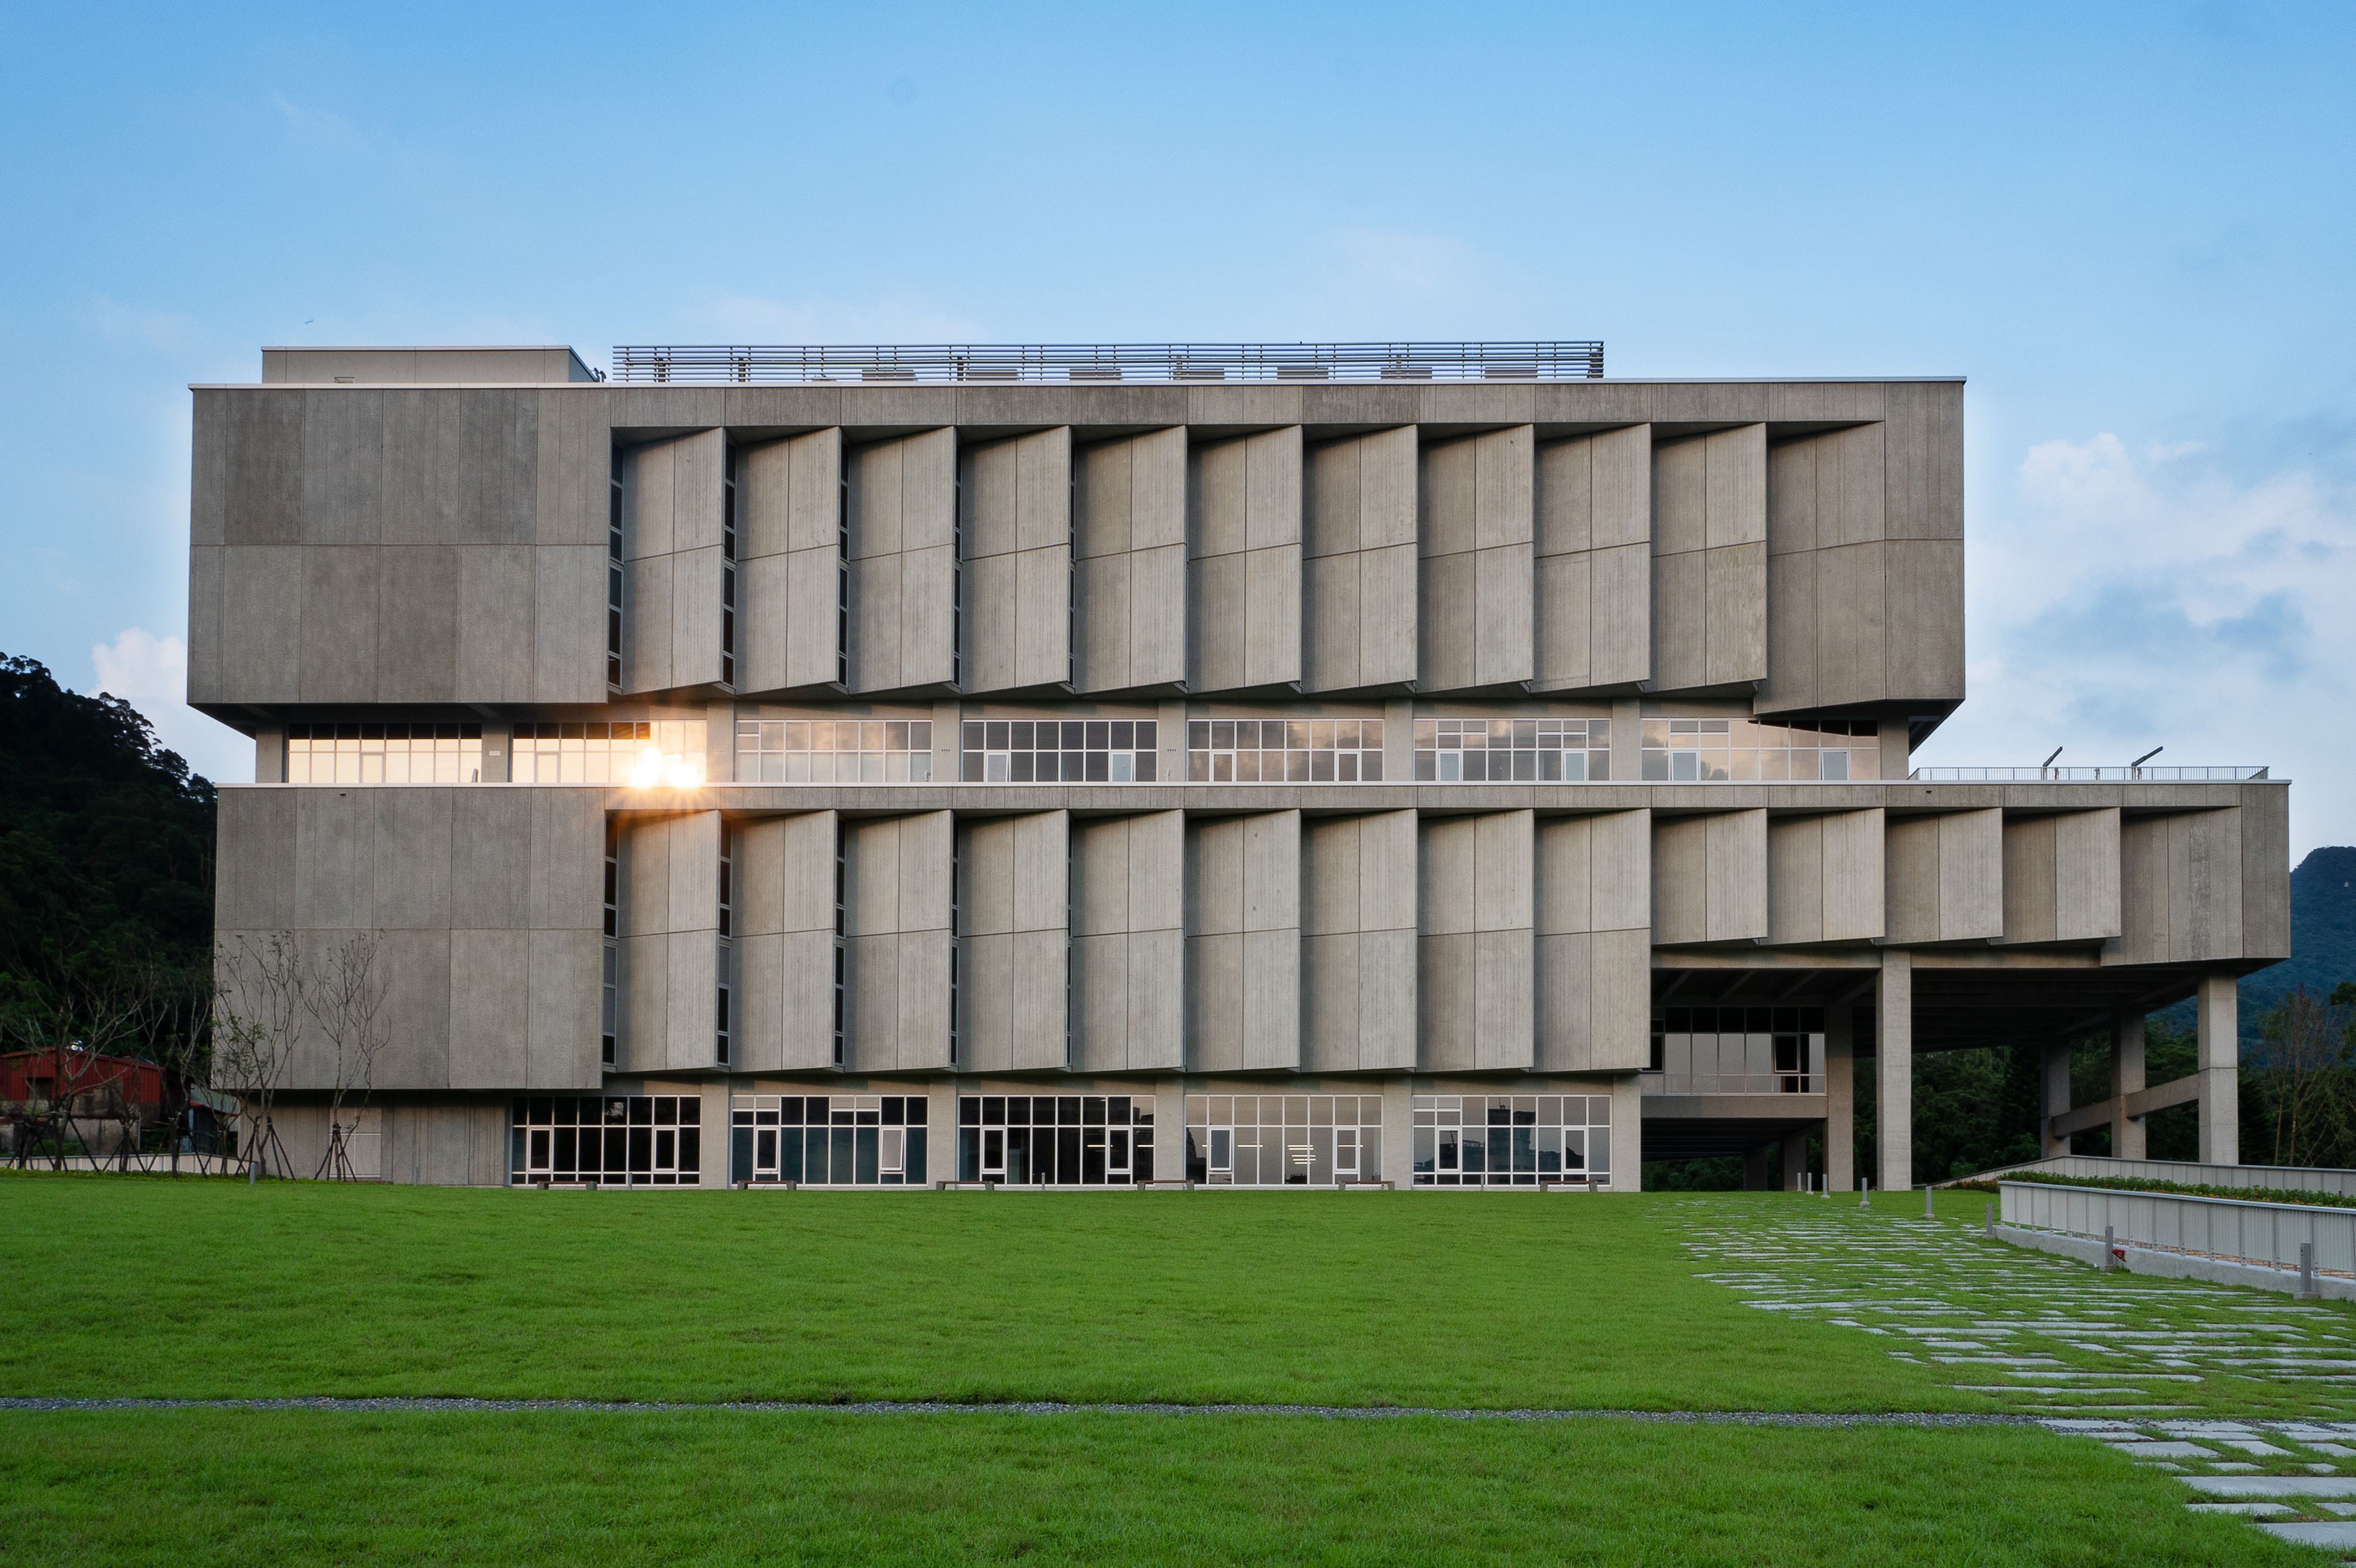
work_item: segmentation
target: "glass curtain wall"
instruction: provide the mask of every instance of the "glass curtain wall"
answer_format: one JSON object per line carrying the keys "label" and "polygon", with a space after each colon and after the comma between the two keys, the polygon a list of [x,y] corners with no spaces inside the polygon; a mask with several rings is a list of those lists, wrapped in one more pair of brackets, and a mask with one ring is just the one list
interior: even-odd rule
{"label": "glass curtain wall", "polygon": [[1032,1096],[976,1095],[959,1097],[958,1179],[1014,1185],[1124,1185],[1152,1180],[1153,1096]]}
{"label": "glass curtain wall", "polygon": [[1332,1186],[1342,1182],[1381,1179],[1381,1098],[1376,1095],[1189,1095],[1186,1100],[1187,1178],[1199,1183],[1250,1187]]}
{"label": "glass curtain wall", "polygon": [[510,1132],[511,1181],[519,1186],[540,1182],[647,1186],[697,1185],[700,1167],[700,1096],[533,1096],[512,1101]]}
{"label": "glass curtain wall", "polygon": [[759,1184],[786,1182],[807,1186],[916,1187],[927,1182],[927,1100],[922,1096],[833,1095],[830,1096],[738,1095],[732,1097],[732,1169],[736,1179]]}
{"label": "glass curtain wall", "polygon": [[1603,1096],[1438,1096],[1413,1097],[1413,1184],[1427,1187],[1535,1187],[1543,1183],[1586,1182],[1598,1187],[1610,1186],[1611,1099]]}

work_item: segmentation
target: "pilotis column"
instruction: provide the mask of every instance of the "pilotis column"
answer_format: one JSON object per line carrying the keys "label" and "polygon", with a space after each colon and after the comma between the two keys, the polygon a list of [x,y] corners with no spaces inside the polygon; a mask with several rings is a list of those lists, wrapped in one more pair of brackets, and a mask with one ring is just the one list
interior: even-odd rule
{"label": "pilotis column", "polygon": [[1826,1010],[1826,1118],[1825,1126],[1826,1183],[1828,1191],[1846,1192],[1855,1189],[1854,1133],[1854,1007],[1846,1002]]}
{"label": "pilotis column", "polygon": [[1886,950],[1876,989],[1877,1008],[1876,1035],[1879,1186],[1887,1192],[1913,1186],[1912,1139],[1912,983],[1911,952],[1903,949]]}
{"label": "pilotis column", "polygon": [[2199,1130],[2200,1157],[2204,1164],[2240,1165],[2238,1099],[2238,997],[2236,979],[2230,975],[2211,975],[2202,977],[2198,993]]}
{"label": "pilotis column", "polygon": [[2112,1122],[2112,1155],[2115,1158],[2141,1160],[2146,1157],[2146,1123],[2143,1118],[2126,1115],[2124,1097],[2146,1088],[2146,1021],[2143,1015],[2122,1009],[2115,1014],[2112,1055],[2111,1092],[2121,1103]]}
{"label": "pilotis column", "polygon": [[2051,1132],[2051,1118],[2065,1114],[2072,1107],[2071,1049],[2067,1041],[2046,1042],[2041,1050],[2041,1106],[2039,1136],[2040,1152],[2044,1158],[2072,1154],[2072,1139],[2068,1135],[2057,1137]]}

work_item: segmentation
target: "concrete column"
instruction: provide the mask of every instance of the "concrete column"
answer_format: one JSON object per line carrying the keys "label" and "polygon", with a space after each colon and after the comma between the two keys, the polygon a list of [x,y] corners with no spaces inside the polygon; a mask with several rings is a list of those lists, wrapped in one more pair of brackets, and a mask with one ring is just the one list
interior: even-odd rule
{"label": "concrete column", "polygon": [[286,759],[287,746],[286,731],[284,725],[266,725],[258,727],[255,733],[255,747],[254,781],[260,783],[282,783],[286,781]]}
{"label": "concrete column", "polygon": [[1383,761],[1385,783],[1411,783],[1414,778],[1414,704],[1411,699],[1398,699],[1384,703]]}
{"label": "concrete column", "polygon": [[1182,698],[1160,701],[1157,711],[1158,781],[1163,783],[1183,783],[1187,780],[1189,765],[1187,704]]}
{"label": "concrete column", "polygon": [[1187,1085],[1183,1078],[1173,1076],[1153,1079],[1154,1105],[1154,1180],[1159,1181],[1184,1180],[1186,1176],[1184,1098]]}
{"label": "concrete column", "polygon": [[1385,1078],[1380,1084],[1383,1100],[1383,1140],[1380,1172],[1382,1179],[1391,1182],[1395,1189],[1405,1190],[1413,1186],[1412,1100],[1415,1085],[1411,1075],[1400,1074]]}
{"label": "concrete column", "polygon": [[[2112,1053],[2111,1092],[2118,1100],[2146,1088],[2146,1020],[2142,1014],[2121,1010],[2115,1014]],[[2126,1116],[2123,1109],[2115,1113],[2112,1123],[2112,1156],[2119,1159],[2142,1159],[2146,1157],[2146,1123],[2143,1118]]]}
{"label": "concrete column", "polygon": [[1641,701],[1634,698],[1614,700],[1612,706],[1610,741],[1612,779],[1616,782],[1633,782],[1641,780]]}
{"label": "concrete column", "polygon": [[1855,1190],[1854,1136],[1854,1008],[1846,1003],[1827,1009],[1825,1071],[1826,1101],[1826,1184],[1828,1191],[1844,1192]]}
{"label": "concrete column", "polygon": [[2199,1157],[2203,1164],[2240,1165],[2238,1111],[2238,983],[2233,975],[2208,975],[2201,980],[2197,1004],[2199,1094]]}
{"label": "concrete column", "polygon": [[512,723],[486,721],[481,726],[481,781],[485,783],[508,782],[513,778],[511,758],[513,728]]}
{"label": "concrete column", "polygon": [[1642,1165],[1644,1155],[1642,1090],[1639,1075],[1630,1072],[1612,1081],[1611,1191],[1616,1193],[1642,1191]]}
{"label": "concrete column", "polygon": [[1903,948],[1884,950],[1883,964],[1876,988],[1877,1011],[1876,1030],[1879,1186],[1886,1192],[1913,1186],[1912,1139],[1912,983],[1911,952]]}
{"label": "concrete column", "polygon": [[941,701],[932,704],[932,779],[936,784],[957,781],[960,778],[962,703],[956,701]]}
{"label": "concrete column", "polygon": [[1781,1191],[1797,1191],[1806,1168],[1807,1133],[1804,1129],[1787,1133],[1782,1141]]}
{"label": "concrete column", "polygon": [[926,1155],[926,1178],[927,1185],[958,1179],[958,1106],[959,1083],[956,1077],[946,1077],[934,1079],[927,1087]]}
{"label": "concrete column", "polygon": [[2047,1042],[2040,1049],[2040,1122],[2039,1131],[2039,1145],[2041,1157],[2067,1155],[2073,1152],[2070,1136],[2053,1137],[2051,1129],[2051,1119],[2072,1110],[2071,1050],[2067,1041]]}
{"label": "concrete column", "polygon": [[1775,1145],[1762,1144],[1747,1152],[1744,1157],[1743,1187],[1745,1191],[1772,1190],[1772,1153]]}

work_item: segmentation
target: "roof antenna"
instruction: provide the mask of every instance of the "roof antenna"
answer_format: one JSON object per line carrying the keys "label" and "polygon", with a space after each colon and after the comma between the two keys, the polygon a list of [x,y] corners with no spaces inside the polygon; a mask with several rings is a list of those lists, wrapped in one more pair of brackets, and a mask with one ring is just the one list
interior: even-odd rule
{"label": "roof antenna", "polygon": [[2128,765],[2130,768],[2139,768],[2151,757],[2158,755],[2166,748],[2162,746],[2155,747],[2150,751],[2136,758]]}
{"label": "roof antenna", "polygon": [[2053,752],[2040,764],[2040,768],[2050,768],[2066,747],[2058,745]]}

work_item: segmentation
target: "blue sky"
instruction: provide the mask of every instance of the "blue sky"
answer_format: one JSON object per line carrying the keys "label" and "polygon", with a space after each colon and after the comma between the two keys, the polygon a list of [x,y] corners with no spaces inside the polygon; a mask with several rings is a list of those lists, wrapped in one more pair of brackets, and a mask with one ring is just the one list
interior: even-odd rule
{"label": "blue sky", "polygon": [[70,686],[130,695],[203,770],[250,778],[250,752],[176,702],[185,613],[188,381],[255,380],[262,343],[569,341],[601,366],[614,342],[1604,338],[1618,375],[1967,374],[1971,699],[1920,760],[1935,763],[2119,762],[2164,743],[2163,762],[2265,762],[2295,778],[2293,851],[2356,840],[2356,399],[2355,6],[1474,6],[1260,5],[294,8],[0,8],[0,649],[41,658]]}

